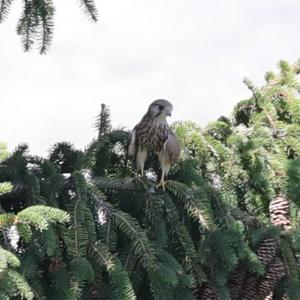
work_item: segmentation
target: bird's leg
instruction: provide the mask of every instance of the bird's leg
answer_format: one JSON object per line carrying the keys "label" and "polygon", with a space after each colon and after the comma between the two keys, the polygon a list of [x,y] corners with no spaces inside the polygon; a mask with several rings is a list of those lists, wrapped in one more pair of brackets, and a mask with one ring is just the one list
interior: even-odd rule
{"label": "bird's leg", "polygon": [[147,153],[146,149],[139,148],[137,152],[136,163],[137,161],[137,167],[140,172],[142,179],[144,176],[144,165],[147,157]]}
{"label": "bird's leg", "polygon": [[162,175],[160,181],[160,183],[155,187],[157,188],[162,187],[163,191],[167,190],[165,189],[166,183],[166,181],[164,179],[165,175],[165,171],[163,169],[162,171]]}
{"label": "bird's leg", "polygon": [[167,177],[171,166],[169,160],[165,158],[167,157],[163,151],[161,152],[160,152],[158,157],[160,162],[162,173],[161,177],[160,182],[155,188],[162,187],[163,191],[167,190],[165,188],[166,184],[165,177],[166,175]]}

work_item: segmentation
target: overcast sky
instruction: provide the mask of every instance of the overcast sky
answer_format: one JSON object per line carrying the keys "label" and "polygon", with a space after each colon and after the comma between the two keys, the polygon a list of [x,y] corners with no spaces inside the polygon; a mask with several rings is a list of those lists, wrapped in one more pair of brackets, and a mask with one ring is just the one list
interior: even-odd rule
{"label": "overcast sky", "polygon": [[221,115],[229,115],[235,103],[251,95],[242,82],[245,75],[258,84],[262,84],[265,71],[275,70],[278,60],[283,59],[293,62],[300,56],[299,30],[300,26],[300,0],[130,0],[98,0],[99,20],[95,25],[82,14],[77,1],[54,1],[57,7],[53,45],[47,55],[39,55],[37,49],[29,53],[22,53],[19,37],[15,34],[17,21],[20,15],[21,0],[15,0],[8,20],[0,26],[1,45],[0,50],[0,141],[5,141],[12,150],[18,143],[28,142],[33,154],[45,154],[52,144],[59,141],[70,141],[81,149],[96,135],[93,124],[102,102],[110,106],[114,125],[130,128],[139,121],[151,101],[160,98],[169,99],[174,105],[174,113],[170,121],[191,119],[204,126]]}

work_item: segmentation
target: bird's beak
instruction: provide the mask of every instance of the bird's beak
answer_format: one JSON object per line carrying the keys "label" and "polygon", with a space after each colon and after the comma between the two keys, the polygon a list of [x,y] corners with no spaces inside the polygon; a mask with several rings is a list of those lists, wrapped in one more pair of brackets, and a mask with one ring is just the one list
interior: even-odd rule
{"label": "bird's beak", "polygon": [[168,116],[171,116],[171,111],[167,110],[165,110],[165,114]]}

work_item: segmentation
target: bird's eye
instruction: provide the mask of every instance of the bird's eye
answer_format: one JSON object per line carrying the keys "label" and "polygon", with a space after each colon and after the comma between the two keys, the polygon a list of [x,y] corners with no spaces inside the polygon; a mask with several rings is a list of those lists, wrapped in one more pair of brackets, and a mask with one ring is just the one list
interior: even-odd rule
{"label": "bird's eye", "polygon": [[162,110],[163,109],[163,105],[158,105],[159,109]]}

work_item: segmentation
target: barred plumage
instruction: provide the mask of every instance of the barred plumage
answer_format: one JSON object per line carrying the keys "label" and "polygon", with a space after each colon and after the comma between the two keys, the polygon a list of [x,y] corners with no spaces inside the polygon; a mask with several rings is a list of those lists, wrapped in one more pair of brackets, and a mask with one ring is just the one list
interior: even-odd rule
{"label": "barred plumage", "polygon": [[167,140],[170,129],[166,122],[157,122],[149,117],[151,116],[146,115],[139,124],[136,125],[134,130],[136,131],[136,139],[137,143],[142,149],[146,149],[150,151],[160,152],[162,149],[165,141]]}

